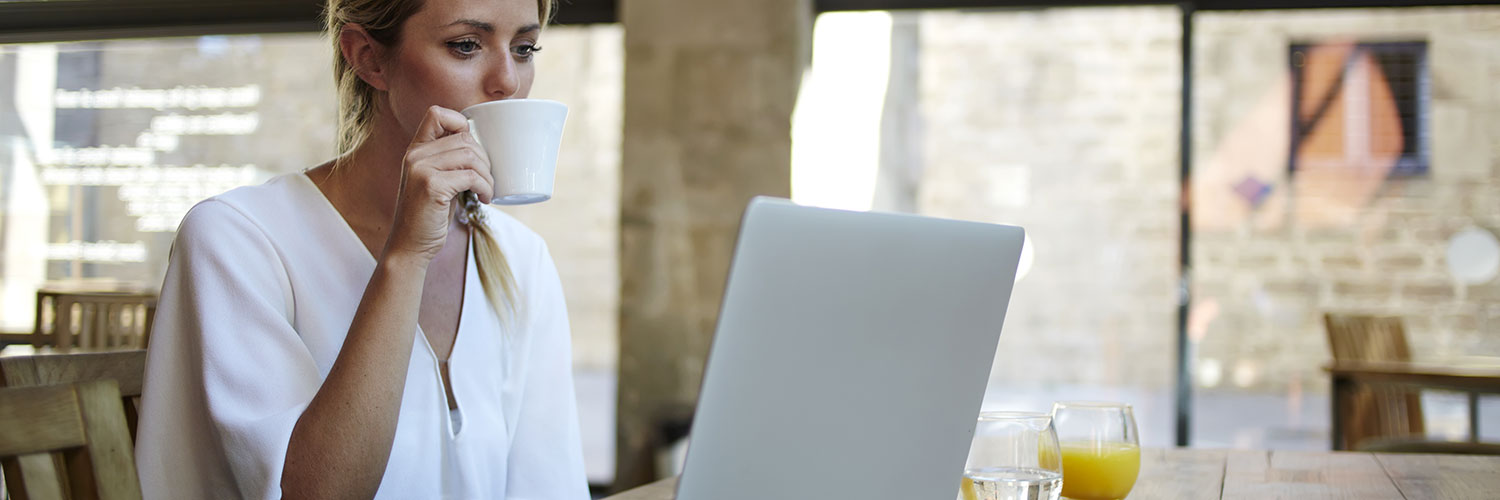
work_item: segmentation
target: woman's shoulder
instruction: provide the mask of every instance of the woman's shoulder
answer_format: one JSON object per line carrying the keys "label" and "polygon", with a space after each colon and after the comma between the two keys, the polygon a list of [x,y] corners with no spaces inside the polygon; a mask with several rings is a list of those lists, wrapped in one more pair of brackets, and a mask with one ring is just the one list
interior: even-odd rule
{"label": "woman's shoulder", "polygon": [[188,211],[178,229],[178,239],[198,240],[219,235],[252,231],[268,238],[277,233],[273,229],[308,219],[310,202],[308,188],[316,190],[301,172],[272,177],[263,184],[239,187],[199,202]]}
{"label": "woman's shoulder", "polygon": [[259,185],[241,186],[209,198],[199,203],[216,202],[236,208],[247,216],[259,218],[275,217],[296,209],[307,203],[311,190],[317,189],[302,172],[274,176]]}

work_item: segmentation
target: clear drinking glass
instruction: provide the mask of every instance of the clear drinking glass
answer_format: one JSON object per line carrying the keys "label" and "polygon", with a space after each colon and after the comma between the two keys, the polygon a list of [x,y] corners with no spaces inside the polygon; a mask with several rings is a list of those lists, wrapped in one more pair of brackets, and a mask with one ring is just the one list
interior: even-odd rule
{"label": "clear drinking glass", "polygon": [[1052,416],[1060,442],[1064,477],[1063,496],[1074,500],[1113,500],[1126,498],[1135,483],[1140,469],[1140,451],[1136,424],[1131,407],[1127,404],[1100,402],[1056,402],[1053,407]]}
{"label": "clear drinking glass", "polygon": [[959,495],[959,500],[1058,500],[1062,486],[1062,467],[1057,436],[1048,414],[1034,412],[987,412],[981,414],[978,420]]}

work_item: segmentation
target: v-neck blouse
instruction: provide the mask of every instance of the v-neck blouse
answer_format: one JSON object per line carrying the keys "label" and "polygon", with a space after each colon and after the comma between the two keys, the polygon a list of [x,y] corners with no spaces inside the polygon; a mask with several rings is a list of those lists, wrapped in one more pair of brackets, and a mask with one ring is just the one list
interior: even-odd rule
{"label": "v-neck blouse", "polygon": [[[362,242],[305,174],[280,175],[259,186],[239,188],[197,204],[184,219],[175,239],[150,341],[136,453],[145,498],[279,498],[281,473],[292,428],[323,382],[336,359],[376,263]],[[588,499],[571,373],[570,334],[561,285],[546,245],[538,235],[501,211],[487,206],[484,213],[512,269],[522,311],[518,328],[505,328],[480,287],[472,247],[468,251],[460,321],[448,367],[459,418],[450,414],[437,357],[422,332],[415,333],[392,450],[376,498]]]}

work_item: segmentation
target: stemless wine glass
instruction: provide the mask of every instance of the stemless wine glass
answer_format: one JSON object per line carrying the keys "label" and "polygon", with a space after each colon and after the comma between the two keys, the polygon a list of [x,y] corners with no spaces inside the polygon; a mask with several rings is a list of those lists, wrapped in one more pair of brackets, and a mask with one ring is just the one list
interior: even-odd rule
{"label": "stemless wine glass", "polygon": [[1057,500],[1061,491],[1062,479],[1062,467],[1057,436],[1048,414],[1035,412],[987,412],[981,414],[978,420],[959,495],[959,500]]}
{"label": "stemless wine glass", "polygon": [[1140,463],[1140,451],[1135,420],[1130,406],[1116,402],[1055,402],[1052,415],[1060,442],[1064,475],[1063,496],[1074,500],[1113,500],[1125,498],[1133,487],[1139,473]]}

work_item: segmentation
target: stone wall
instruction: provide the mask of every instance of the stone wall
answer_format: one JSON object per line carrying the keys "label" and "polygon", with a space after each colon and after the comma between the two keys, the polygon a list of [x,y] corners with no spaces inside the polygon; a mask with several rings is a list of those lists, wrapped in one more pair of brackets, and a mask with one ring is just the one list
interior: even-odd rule
{"label": "stone wall", "polygon": [[992,377],[991,387],[1081,385],[1169,390],[1174,372],[1178,223],[1179,14],[1174,7],[1068,9],[986,13],[920,12],[919,91],[921,130],[921,175],[915,201],[918,212],[937,216],[1020,225],[1026,227],[1034,258],[1023,257],[1024,276],[1014,290]]}
{"label": "stone wall", "polygon": [[626,35],[625,106],[621,187],[620,268],[621,288],[617,487],[626,487],[650,480],[648,443],[658,418],[677,408],[690,408],[696,398],[741,214],[753,195],[790,196],[790,124],[810,37],[811,3],[807,0],[744,1],[738,0],[633,0],[620,4]]}
{"label": "stone wall", "polygon": [[[1199,386],[1270,392],[1327,390],[1318,367],[1329,358],[1320,317],[1324,311],[1403,315],[1419,356],[1500,351],[1500,285],[1460,286],[1447,275],[1444,253],[1447,238],[1468,225],[1500,230],[1499,144],[1500,8],[1452,8],[1198,14],[1197,28],[1194,217],[1194,328]],[[888,194],[912,191],[918,213],[1023,225],[1029,230],[1035,260],[1016,290],[994,371],[994,385],[1124,386],[1169,391],[1174,371],[1178,187],[1179,12],[1173,7],[1066,9],[985,13],[924,12],[897,15],[919,18],[919,47],[910,61],[893,61],[894,68],[915,68],[920,80],[916,124],[915,168],[885,163],[882,171],[913,172],[914,188],[877,187],[877,208],[902,209],[907,200]],[[1385,180],[1367,204],[1328,208],[1342,189],[1306,181],[1253,212],[1226,206],[1233,179],[1223,171],[1259,167],[1284,184],[1289,140],[1289,46],[1329,40],[1425,40],[1432,79],[1432,158],[1428,175]]]}
{"label": "stone wall", "polygon": [[[1199,385],[1257,391],[1326,392],[1326,377],[1318,368],[1330,358],[1320,316],[1327,311],[1402,316],[1416,356],[1437,356],[1500,352],[1500,283],[1466,286],[1455,282],[1446,271],[1445,244],[1456,231],[1469,226],[1500,230],[1500,77],[1500,8],[1390,9],[1252,13],[1206,13],[1198,16],[1197,107],[1193,260]],[[1352,178],[1330,183],[1287,175],[1286,158],[1290,119],[1289,46],[1296,43],[1334,43],[1352,41],[1426,41],[1431,79],[1430,126],[1432,141],[1430,169],[1424,176],[1376,178],[1365,196],[1350,196],[1360,181]],[[1270,196],[1253,208],[1229,192],[1237,178],[1256,173],[1270,183]]]}

